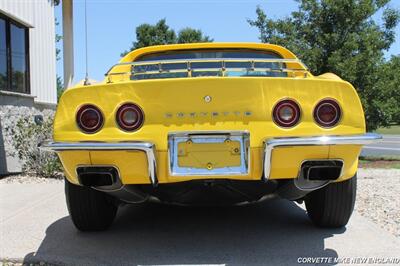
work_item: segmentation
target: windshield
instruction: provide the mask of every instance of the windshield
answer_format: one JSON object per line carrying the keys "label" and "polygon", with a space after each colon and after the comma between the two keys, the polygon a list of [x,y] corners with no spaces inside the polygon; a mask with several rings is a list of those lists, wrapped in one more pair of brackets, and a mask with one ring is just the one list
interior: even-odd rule
{"label": "windshield", "polygon": [[202,50],[192,50],[172,51],[148,54],[140,57],[133,62],[131,80],[146,79],[173,78],[188,77],[223,76],[255,76],[278,77],[286,77],[288,73],[274,70],[280,70],[287,65],[275,62],[264,62],[273,59],[282,59],[282,57],[274,52],[257,50],[229,49],[204,49]]}

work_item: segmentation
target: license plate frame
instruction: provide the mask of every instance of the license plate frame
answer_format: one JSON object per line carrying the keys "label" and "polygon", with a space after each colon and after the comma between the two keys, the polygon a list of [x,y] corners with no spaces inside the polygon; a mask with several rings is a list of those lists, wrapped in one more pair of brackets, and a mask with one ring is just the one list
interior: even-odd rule
{"label": "license plate frame", "polygon": [[[246,131],[234,131],[232,132],[182,132],[170,133],[168,136],[168,147],[169,169],[169,174],[172,176],[214,176],[249,175],[250,149],[250,142],[249,133]],[[190,141],[197,145],[203,143],[210,144],[221,143],[227,141],[238,142],[240,147],[240,164],[236,166],[231,166],[217,167],[210,169],[208,168],[179,166],[179,144]]]}

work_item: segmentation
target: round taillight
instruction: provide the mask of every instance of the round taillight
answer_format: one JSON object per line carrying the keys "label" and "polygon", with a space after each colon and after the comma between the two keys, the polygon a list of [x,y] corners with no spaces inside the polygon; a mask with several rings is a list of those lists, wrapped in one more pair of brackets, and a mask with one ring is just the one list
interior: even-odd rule
{"label": "round taillight", "polygon": [[300,119],[300,113],[301,113],[299,105],[294,101],[289,99],[284,99],[286,100],[282,100],[276,104],[273,110],[273,116],[274,122],[278,125],[282,127],[292,127],[296,125],[299,121]]}
{"label": "round taillight", "polygon": [[121,129],[128,131],[133,131],[138,129],[143,125],[144,119],[144,114],[141,108],[135,104],[131,103],[126,103],[119,107],[117,111],[116,118],[117,123]]}
{"label": "round taillight", "polygon": [[327,99],[320,101],[317,105],[314,110],[314,118],[315,120],[320,126],[325,127],[332,127],[336,125],[339,121],[341,117],[341,109],[339,105],[336,101],[330,99]]}
{"label": "round taillight", "polygon": [[96,106],[89,104],[80,107],[78,111],[76,116],[76,120],[77,124],[82,131],[86,133],[94,133],[98,131],[103,125],[104,120],[101,111]]}

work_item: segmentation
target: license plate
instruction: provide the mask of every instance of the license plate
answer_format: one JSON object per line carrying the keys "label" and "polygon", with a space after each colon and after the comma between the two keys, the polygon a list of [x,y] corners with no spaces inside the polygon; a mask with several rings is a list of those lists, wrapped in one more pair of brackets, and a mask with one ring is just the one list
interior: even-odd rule
{"label": "license plate", "polygon": [[235,132],[233,133],[218,134],[194,133],[178,133],[169,135],[169,149],[170,171],[170,175],[244,175],[248,174],[249,144],[249,136],[247,132]]}

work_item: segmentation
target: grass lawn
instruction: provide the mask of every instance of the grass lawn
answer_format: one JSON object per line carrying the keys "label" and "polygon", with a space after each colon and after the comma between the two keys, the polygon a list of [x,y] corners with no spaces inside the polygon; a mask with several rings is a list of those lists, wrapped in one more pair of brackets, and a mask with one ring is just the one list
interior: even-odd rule
{"label": "grass lawn", "polygon": [[389,168],[400,169],[400,156],[390,156],[384,157],[386,156],[375,157],[371,156],[367,157],[363,156],[360,156],[359,161],[359,167],[364,168]]}
{"label": "grass lawn", "polygon": [[395,134],[400,135],[400,125],[395,125],[397,126],[392,126],[388,128],[380,128],[376,130],[377,133],[382,134]]}
{"label": "grass lawn", "polygon": [[389,168],[400,169],[400,161],[382,161],[380,160],[376,161],[360,160],[359,163],[359,167],[362,168],[384,168],[388,169]]}

